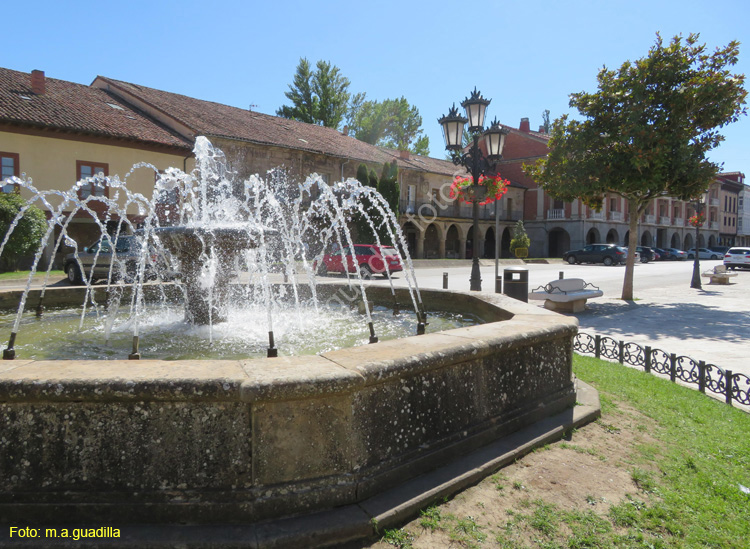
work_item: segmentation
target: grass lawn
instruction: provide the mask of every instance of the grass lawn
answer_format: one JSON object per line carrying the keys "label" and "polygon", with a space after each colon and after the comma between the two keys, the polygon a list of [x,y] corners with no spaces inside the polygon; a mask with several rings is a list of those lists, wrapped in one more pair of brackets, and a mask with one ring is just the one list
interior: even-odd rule
{"label": "grass lawn", "polygon": [[385,531],[374,547],[433,548],[464,547],[621,548],[750,548],[750,415],[692,390],[621,365],[574,355],[574,374],[600,391],[603,418],[574,432],[564,440],[543,447],[451,499],[422,511],[422,515],[402,528]]}
{"label": "grass lawn", "polygon": [[[16,271],[10,272],[0,273],[0,281],[5,280],[15,280],[24,281],[28,279],[29,271]],[[64,277],[65,275],[64,271],[60,270],[53,270],[49,273],[51,277]],[[46,270],[44,271],[35,273],[34,280],[43,279],[46,275]]]}

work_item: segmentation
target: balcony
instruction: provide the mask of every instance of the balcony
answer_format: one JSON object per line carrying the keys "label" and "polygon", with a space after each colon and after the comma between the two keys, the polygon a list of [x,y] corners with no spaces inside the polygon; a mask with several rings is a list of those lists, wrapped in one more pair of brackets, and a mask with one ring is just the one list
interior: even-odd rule
{"label": "balcony", "polygon": [[600,220],[604,220],[604,212],[602,211],[589,211],[588,219]]}
{"label": "balcony", "polygon": [[645,223],[651,224],[655,224],[656,222],[656,216],[654,215],[645,215]]}
{"label": "balcony", "polygon": [[709,225],[709,229],[714,230],[719,230],[719,223],[717,222],[710,222]]}
{"label": "balcony", "polygon": [[720,200],[717,198],[710,198],[709,201],[709,205],[712,206],[717,206],[717,208],[720,204]]}
{"label": "balcony", "polygon": [[608,214],[608,218],[610,221],[614,221],[621,222],[623,219],[623,214],[622,212],[614,211],[610,211]]}
{"label": "balcony", "polygon": [[565,219],[565,210],[563,209],[549,209],[547,212],[547,219]]}
{"label": "balcony", "polygon": [[674,226],[683,226],[685,225],[685,221],[684,218],[676,217],[675,217],[673,221]]}
{"label": "balcony", "polygon": [[[444,203],[436,202],[412,201],[401,200],[399,205],[401,214],[412,215],[427,223],[431,222],[434,217],[447,217],[465,219],[473,219],[473,208],[471,204],[461,203],[457,201]],[[500,208],[499,217],[501,221],[517,221],[523,219],[523,212],[519,210],[506,210],[501,200],[501,204],[493,203],[479,206],[479,219],[485,221],[495,221],[496,207]]]}
{"label": "balcony", "polygon": [[671,218],[667,216],[660,216],[659,219],[659,224],[662,225],[667,225],[667,226],[671,225]]}

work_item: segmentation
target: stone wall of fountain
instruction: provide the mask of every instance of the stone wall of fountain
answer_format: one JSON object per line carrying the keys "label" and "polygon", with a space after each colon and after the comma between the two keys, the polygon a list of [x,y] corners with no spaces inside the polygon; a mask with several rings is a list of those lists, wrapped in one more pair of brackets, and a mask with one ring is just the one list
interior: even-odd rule
{"label": "stone wall of fountain", "polygon": [[[486,324],[309,356],[241,361],[8,361],[0,363],[0,413],[4,426],[0,447],[0,524],[102,523],[244,523],[354,504],[534,422],[572,407],[576,399],[571,371],[572,343],[577,321],[501,296],[425,291],[426,306],[485,310]],[[392,297],[388,288],[371,289],[370,298],[388,303]],[[404,291],[396,297],[409,300]]]}

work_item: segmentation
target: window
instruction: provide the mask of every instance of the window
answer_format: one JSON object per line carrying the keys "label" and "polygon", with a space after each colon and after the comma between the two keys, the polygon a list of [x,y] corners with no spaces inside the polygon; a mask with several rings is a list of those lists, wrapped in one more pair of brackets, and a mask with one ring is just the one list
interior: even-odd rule
{"label": "window", "polygon": [[[83,161],[76,161],[77,175],[77,181],[87,178],[91,178],[97,176],[108,176],[108,164]],[[102,179],[101,183],[97,182],[88,182],[82,185],[79,189],[79,198],[84,199],[91,195],[96,196],[108,196],[108,190],[104,181]]]}
{"label": "window", "polygon": [[[19,155],[16,153],[12,153],[0,152],[0,181],[4,182],[11,177],[19,177]],[[16,185],[11,183],[3,183],[1,190],[4,193],[11,193],[16,192]]]}

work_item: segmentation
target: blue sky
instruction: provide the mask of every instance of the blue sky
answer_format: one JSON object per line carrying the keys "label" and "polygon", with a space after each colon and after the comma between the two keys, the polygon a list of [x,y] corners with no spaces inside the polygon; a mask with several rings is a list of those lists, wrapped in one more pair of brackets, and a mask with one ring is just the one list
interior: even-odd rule
{"label": "blue sky", "polygon": [[[604,65],[614,68],[626,60],[645,56],[659,31],[666,40],[676,34],[698,33],[711,50],[735,39],[742,43],[736,72],[746,74],[750,65],[750,2],[743,0],[694,1],[690,0],[556,0],[459,3],[440,0],[363,2],[278,0],[274,1],[149,1],[109,2],[45,1],[4,3],[5,32],[0,50],[0,66],[26,72],[40,68],[50,77],[88,84],[100,75],[213,101],[272,114],[287,101],[284,95],[300,58],[331,61],[351,80],[351,92],[365,91],[370,100],[403,97],[420,109],[432,156],[443,158],[444,146],[437,121],[454,102],[459,103],[475,86],[492,101],[487,115],[516,128],[522,117],[528,117],[534,130],[542,123],[542,112],[549,108],[553,119],[568,111],[568,93],[596,90],[596,72]],[[727,140],[709,156],[714,162],[724,162],[723,170],[750,172],[750,119],[746,117],[723,130]]]}

